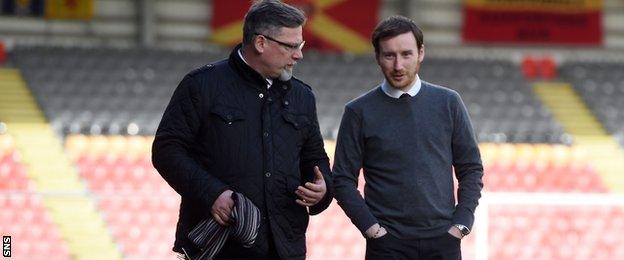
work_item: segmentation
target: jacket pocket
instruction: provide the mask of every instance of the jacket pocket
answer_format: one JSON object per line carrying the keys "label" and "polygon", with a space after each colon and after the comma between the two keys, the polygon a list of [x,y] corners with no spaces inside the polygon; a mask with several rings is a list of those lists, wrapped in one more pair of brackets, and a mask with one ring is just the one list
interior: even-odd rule
{"label": "jacket pocket", "polygon": [[286,128],[288,128],[284,130],[290,135],[291,135],[298,140],[299,146],[305,138],[307,138],[310,121],[308,120],[307,116],[294,114],[285,110],[282,114],[282,116],[286,124]]}
{"label": "jacket pocket", "polygon": [[245,120],[244,113],[239,109],[225,106],[221,105],[217,105],[213,107],[212,106],[211,113],[214,114],[223,120],[227,125],[231,125],[235,122]]}
{"label": "jacket pocket", "polygon": [[210,121],[207,126],[209,137],[205,140],[210,140],[211,152],[215,154],[220,158],[218,164],[223,165],[236,165],[240,164],[240,159],[248,145],[248,129],[243,111],[237,108],[220,105],[215,105],[210,110]]}

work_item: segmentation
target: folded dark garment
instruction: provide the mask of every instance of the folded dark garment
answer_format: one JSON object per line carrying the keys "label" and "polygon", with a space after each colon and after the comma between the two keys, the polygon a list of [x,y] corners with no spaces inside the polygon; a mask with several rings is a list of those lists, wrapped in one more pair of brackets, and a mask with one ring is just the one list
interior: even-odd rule
{"label": "folded dark garment", "polygon": [[196,260],[212,259],[221,249],[228,239],[232,239],[240,243],[243,247],[248,248],[253,245],[258,234],[260,223],[260,211],[250,200],[241,194],[234,192],[232,198],[235,204],[230,215],[230,226],[223,226],[217,223],[212,217],[203,220],[197,225],[193,229],[188,235],[188,238],[197,246],[201,249],[200,253]]}

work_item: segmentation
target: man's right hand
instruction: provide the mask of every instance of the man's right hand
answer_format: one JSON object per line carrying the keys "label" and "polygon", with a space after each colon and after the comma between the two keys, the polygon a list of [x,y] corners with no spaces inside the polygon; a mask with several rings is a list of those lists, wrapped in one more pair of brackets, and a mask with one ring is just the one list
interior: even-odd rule
{"label": "man's right hand", "polygon": [[387,230],[377,223],[375,224],[366,230],[365,235],[367,238],[371,238],[374,239],[379,238],[387,234]]}
{"label": "man's right hand", "polygon": [[213,204],[211,209],[211,213],[213,217],[220,225],[227,226],[229,225],[230,215],[232,209],[234,205],[234,202],[232,198],[233,191],[227,190],[222,193],[218,197]]}

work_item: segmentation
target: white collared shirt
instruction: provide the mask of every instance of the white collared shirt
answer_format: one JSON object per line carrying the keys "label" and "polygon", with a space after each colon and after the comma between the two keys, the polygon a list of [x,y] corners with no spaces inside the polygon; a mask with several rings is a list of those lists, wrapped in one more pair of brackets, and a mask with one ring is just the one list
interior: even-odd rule
{"label": "white collared shirt", "polygon": [[414,82],[411,86],[407,92],[397,89],[389,85],[389,84],[385,79],[384,81],[381,85],[381,87],[384,93],[393,98],[399,99],[402,94],[406,93],[413,97],[417,95],[419,92],[421,88],[421,81],[418,75],[418,73]]}
{"label": "white collared shirt", "polygon": [[[238,54],[243,61],[243,62],[249,66],[249,65],[245,59],[242,54],[241,49],[238,49]],[[267,81],[267,89],[268,89],[272,86],[273,82],[273,80],[269,78],[264,79]]]}

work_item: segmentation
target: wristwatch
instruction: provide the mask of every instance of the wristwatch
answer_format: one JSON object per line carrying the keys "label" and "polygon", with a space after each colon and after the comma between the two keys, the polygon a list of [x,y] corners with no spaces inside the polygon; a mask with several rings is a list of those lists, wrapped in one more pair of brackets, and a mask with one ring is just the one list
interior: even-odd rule
{"label": "wristwatch", "polygon": [[469,234],[471,232],[469,228],[461,224],[454,224],[454,226],[458,228],[460,231],[462,238]]}

